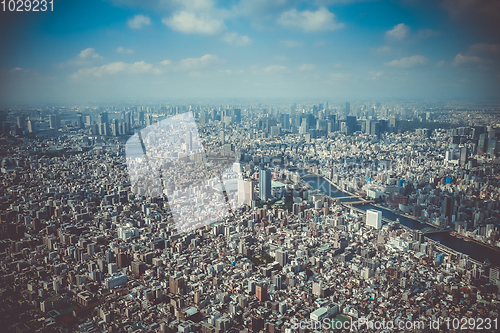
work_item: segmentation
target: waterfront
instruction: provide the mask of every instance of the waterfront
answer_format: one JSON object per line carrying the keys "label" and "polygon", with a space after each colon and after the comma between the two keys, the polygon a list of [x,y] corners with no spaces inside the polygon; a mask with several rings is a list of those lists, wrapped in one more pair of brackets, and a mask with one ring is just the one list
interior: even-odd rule
{"label": "waterfront", "polygon": [[[500,250],[496,250],[475,242],[468,241],[452,236],[447,233],[441,233],[437,234],[430,234],[426,236],[454,250],[468,255],[473,259],[483,262],[486,258],[495,266],[500,266]],[[356,205],[356,208],[363,210],[373,209],[382,211],[382,217],[394,221],[399,218],[400,224],[415,230],[421,230],[429,226],[414,219],[395,213],[388,209],[375,206],[372,204],[367,204],[363,205]],[[314,176],[306,176],[302,179],[315,188],[320,190],[325,194],[333,198],[341,198],[350,196],[351,195],[338,189],[322,177]],[[359,198],[348,198],[339,200],[342,202],[359,201]]]}

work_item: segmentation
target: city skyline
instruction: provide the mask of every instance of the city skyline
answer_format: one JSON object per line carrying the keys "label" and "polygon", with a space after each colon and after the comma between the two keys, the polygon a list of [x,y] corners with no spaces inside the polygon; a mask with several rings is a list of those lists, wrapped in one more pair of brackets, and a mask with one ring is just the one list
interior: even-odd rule
{"label": "city skyline", "polygon": [[4,50],[0,58],[0,99],[3,105],[20,104],[146,100],[206,99],[210,98],[233,99],[326,99],[338,101],[363,99],[496,99],[500,85],[500,69],[496,58],[500,51],[498,21],[499,5],[493,1],[350,1],[238,1],[220,2],[207,0],[191,1],[142,1],[115,0],[82,2],[54,1],[54,12],[1,12],[3,31],[0,37]]}

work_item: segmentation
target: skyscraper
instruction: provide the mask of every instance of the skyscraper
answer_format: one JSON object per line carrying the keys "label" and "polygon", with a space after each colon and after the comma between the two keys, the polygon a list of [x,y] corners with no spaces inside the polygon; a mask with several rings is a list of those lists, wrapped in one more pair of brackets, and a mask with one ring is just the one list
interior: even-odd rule
{"label": "skyscraper", "polygon": [[99,114],[98,118],[98,122],[99,124],[103,124],[108,122],[108,113],[106,112],[102,112],[104,113]]}
{"label": "skyscraper", "polygon": [[276,261],[280,264],[278,265],[282,266],[282,267],[286,265],[288,261],[288,252],[285,250],[277,250],[275,253],[276,257]]}
{"label": "skyscraper", "polygon": [[346,102],[345,110],[345,114],[346,116],[350,114],[350,102]]}
{"label": "skyscraper", "polygon": [[261,169],[259,172],[259,193],[260,199],[266,201],[270,199],[271,197],[271,174],[270,170],[265,169]]}
{"label": "skyscraper", "polygon": [[84,126],[83,115],[82,113],[78,113],[77,116],[77,127],[79,128],[83,128]]}
{"label": "skyscraper", "polygon": [[252,180],[246,179],[238,179],[238,202],[243,204],[246,205],[251,206],[253,201],[255,200],[254,191],[254,184]]}
{"label": "skyscraper", "polygon": [[366,225],[377,229],[381,229],[382,225],[382,212],[377,210],[368,209],[366,212]]}
{"label": "skyscraper", "polygon": [[261,283],[256,286],[256,296],[259,300],[261,302],[265,302],[267,299],[267,285],[263,283]]}
{"label": "skyscraper", "polygon": [[346,118],[347,134],[350,135],[356,131],[356,117],[354,116],[347,116]]}

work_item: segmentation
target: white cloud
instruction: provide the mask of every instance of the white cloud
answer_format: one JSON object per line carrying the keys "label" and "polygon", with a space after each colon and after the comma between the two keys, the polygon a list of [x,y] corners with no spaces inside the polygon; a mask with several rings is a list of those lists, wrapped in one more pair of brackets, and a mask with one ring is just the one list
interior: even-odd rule
{"label": "white cloud", "polygon": [[103,58],[92,48],[88,48],[83,50],[79,53],[78,58],[83,59],[98,59]]}
{"label": "white cloud", "polygon": [[225,30],[225,26],[222,20],[212,17],[209,15],[184,11],[175,13],[171,18],[162,18],[162,23],[174,30],[189,34],[200,34],[213,35],[221,32]]}
{"label": "white cloud", "polygon": [[454,58],[453,64],[456,65],[476,64],[483,62],[481,58],[477,56],[473,56],[463,55],[460,53]]}
{"label": "white cloud", "polygon": [[304,64],[299,67],[300,72],[301,71],[310,71],[315,69],[317,67],[313,64]]}
{"label": "white cloud", "polygon": [[169,65],[173,62],[170,60],[164,60],[159,63],[165,66]]}
{"label": "white cloud", "polygon": [[141,29],[145,26],[151,25],[151,21],[149,17],[148,16],[140,15],[135,15],[134,17],[128,20],[128,24],[129,28],[134,29]]}
{"label": "white cloud", "polygon": [[385,63],[385,66],[394,67],[405,68],[409,68],[425,64],[429,61],[428,60],[427,58],[421,55],[416,55],[409,57],[405,57],[388,62]]}
{"label": "white cloud", "polygon": [[98,54],[94,48],[87,48],[83,50],[76,56],[76,57],[58,65],[59,67],[78,66],[84,66],[95,65],[98,61],[102,60],[103,57]]}
{"label": "white cloud", "polygon": [[309,10],[299,11],[296,9],[292,9],[282,13],[278,20],[278,24],[283,26],[297,28],[309,32],[331,30],[339,29],[344,27],[344,23],[337,23],[335,20],[335,15],[323,6],[314,12]]}
{"label": "white cloud", "polygon": [[233,32],[231,33],[227,33],[223,38],[224,41],[230,44],[241,46],[243,46],[251,44],[252,40],[247,36],[242,36],[236,33],[237,32]]}
{"label": "white cloud", "polygon": [[134,52],[134,50],[132,49],[126,49],[122,47],[118,47],[116,51],[121,54],[133,54]]}
{"label": "white cloud", "polygon": [[385,33],[386,37],[392,40],[403,40],[409,35],[410,29],[410,28],[403,23],[401,23],[395,26],[390,30]]}
{"label": "white cloud", "polygon": [[209,54],[205,54],[205,55],[199,58],[188,58],[181,60],[180,64],[179,69],[186,70],[192,70],[205,67],[215,63],[218,61],[218,56]]}
{"label": "white cloud", "polygon": [[88,77],[102,77],[108,75],[112,75],[120,73],[133,74],[159,74],[162,72],[151,64],[141,61],[140,62],[130,63],[130,64],[122,62],[115,62],[99,66],[88,68],[81,69],[76,72],[70,76],[71,79],[76,80]]}
{"label": "white cloud", "polygon": [[439,61],[436,65],[436,67],[442,67],[446,65],[446,62],[443,60]]}
{"label": "white cloud", "polygon": [[282,46],[291,47],[298,47],[303,45],[303,43],[299,41],[291,40],[283,40],[278,43]]}

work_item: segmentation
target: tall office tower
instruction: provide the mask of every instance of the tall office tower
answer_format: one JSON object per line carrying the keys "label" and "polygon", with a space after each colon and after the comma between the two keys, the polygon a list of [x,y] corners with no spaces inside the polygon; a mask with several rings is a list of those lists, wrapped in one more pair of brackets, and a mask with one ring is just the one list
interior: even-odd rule
{"label": "tall office tower", "polygon": [[255,200],[254,189],[254,183],[252,180],[246,179],[238,179],[238,202],[243,204],[245,205],[252,206],[252,202]]}
{"label": "tall office tower", "polygon": [[86,115],[86,123],[85,125],[87,126],[91,126],[92,124],[91,117],[90,115]]}
{"label": "tall office tower", "polygon": [[132,273],[137,277],[141,276],[145,271],[146,268],[145,263],[137,260],[134,260],[131,264],[132,269]]}
{"label": "tall office tower", "polygon": [[29,133],[33,133],[35,130],[35,126],[33,121],[29,120],[28,120],[27,124],[28,130]]}
{"label": "tall office tower", "polygon": [[98,124],[100,125],[106,123],[108,123],[108,113],[106,112],[102,112],[104,113],[100,113],[98,117]]}
{"label": "tall office tower", "polygon": [[447,219],[448,222],[451,221],[451,217],[453,214],[453,198],[449,196],[446,196],[443,200],[443,213]]}
{"label": "tall office tower", "polygon": [[259,172],[259,193],[260,199],[266,201],[270,199],[271,197],[271,171],[266,169],[261,169]]}
{"label": "tall office tower", "polygon": [[184,279],[180,274],[177,276],[170,276],[169,279],[169,291],[174,294],[178,294],[183,295],[185,290],[185,286]]}
{"label": "tall office tower", "polygon": [[371,124],[370,134],[373,135],[377,135],[375,136],[380,137],[381,132],[380,127],[380,123],[377,121],[372,121]]}
{"label": "tall office tower", "polygon": [[193,148],[193,143],[192,132],[190,131],[188,131],[188,135],[186,145],[187,143],[187,148],[188,152],[191,152]]}
{"label": "tall office tower", "polygon": [[112,126],[111,131],[113,136],[118,136],[120,133],[118,120],[114,118],[111,124]]}
{"label": "tall office tower", "polygon": [[345,116],[349,115],[351,110],[350,106],[350,102],[346,102],[345,111]]}
{"label": "tall office tower", "polygon": [[219,134],[219,139],[222,145],[223,144],[225,143],[225,134],[223,130],[221,130]]}
{"label": "tall office tower", "polygon": [[114,254],[111,250],[107,250],[105,253],[105,259],[108,263],[112,263],[115,262]]}
{"label": "tall office tower", "polygon": [[241,124],[241,109],[234,109],[234,112],[235,122],[239,124],[240,122]]}
{"label": "tall office tower", "polygon": [[371,134],[371,124],[372,120],[371,119],[367,119],[366,122],[365,133],[369,135]]}
{"label": "tall office tower", "polygon": [[267,285],[263,283],[261,283],[257,285],[255,289],[256,289],[256,296],[259,300],[261,302],[265,302],[267,299]]}
{"label": "tall office tower", "polygon": [[375,210],[369,209],[366,212],[366,225],[372,227],[376,229],[381,229],[382,225],[382,213],[383,212]]}
{"label": "tall office tower", "polygon": [[496,138],[492,138],[494,139],[488,139],[488,144],[487,153],[492,157],[494,157],[497,151],[497,142]]}
{"label": "tall office tower", "polygon": [[57,123],[57,116],[55,114],[51,114],[50,116],[49,114],[49,125],[51,129],[57,129],[59,128]]}
{"label": "tall office tower", "polygon": [[25,130],[24,129],[26,125],[26,121],[24,116],[18,116],[17,119],[17,125],[21,130]]}
{"label": "tall office tower", "polygon": [[234,174],[238,175],[242,172],[242,168],[240,163],[238,162],[234,162],[233,165],[232,169],[233,173],[236,173]]}
{"label": "tall office tower", "polygon": [[282,128],[285,129],[285,130],[290,128],[290,115],[285,113],[281,115],[281,120]]}
{"label": "tall office tower", "polygon": [[282,288],[282,278],[280,274],[276,274],[273,279],[273,283],[275,287],[277,290],[281,290]]}
{"label": "tall office tower", "polygon": [[302,121],[299,130],[299,134],[303,134],[308,132],[309,127],[308,120],[307,118],[302,118]]}
{"label": "tall office tower", "polygon": [[483,133],[479,135],[479,138],[477,146],[477,151],[480,152],[485,152],[487,151],[488,139],[488,133]]}
{"label": "tall office tower", "polygon": [[460,148],[460,164],[464,167],[467,162],[468,158],[468,148],[465,146]]}
{"label": "tall office tower", "polygon": [[356,131],[356,117],[354,116],[347,116],[346,118],[347,134],[350,135]]}
{"label": "tall office tower", "polygon": [[288,261],[288,251],[284,250],[278,250],[275,252],[276,256],[276,260],[279,264],[282,267],[286,265]]}
{"label": "tall office tower", "polygon": [[397,126],[396,117],[392,116],[394,117],[390,117],[389,122],[389,127],[391,131],[392,132],[396,132],[397,130]]}
{"label": "tall office tower", "polygon": [[77,127],[79,128],[83,128],[84,126],[83,120],[83,116],[82,113],[78,113],[77,116]]}

